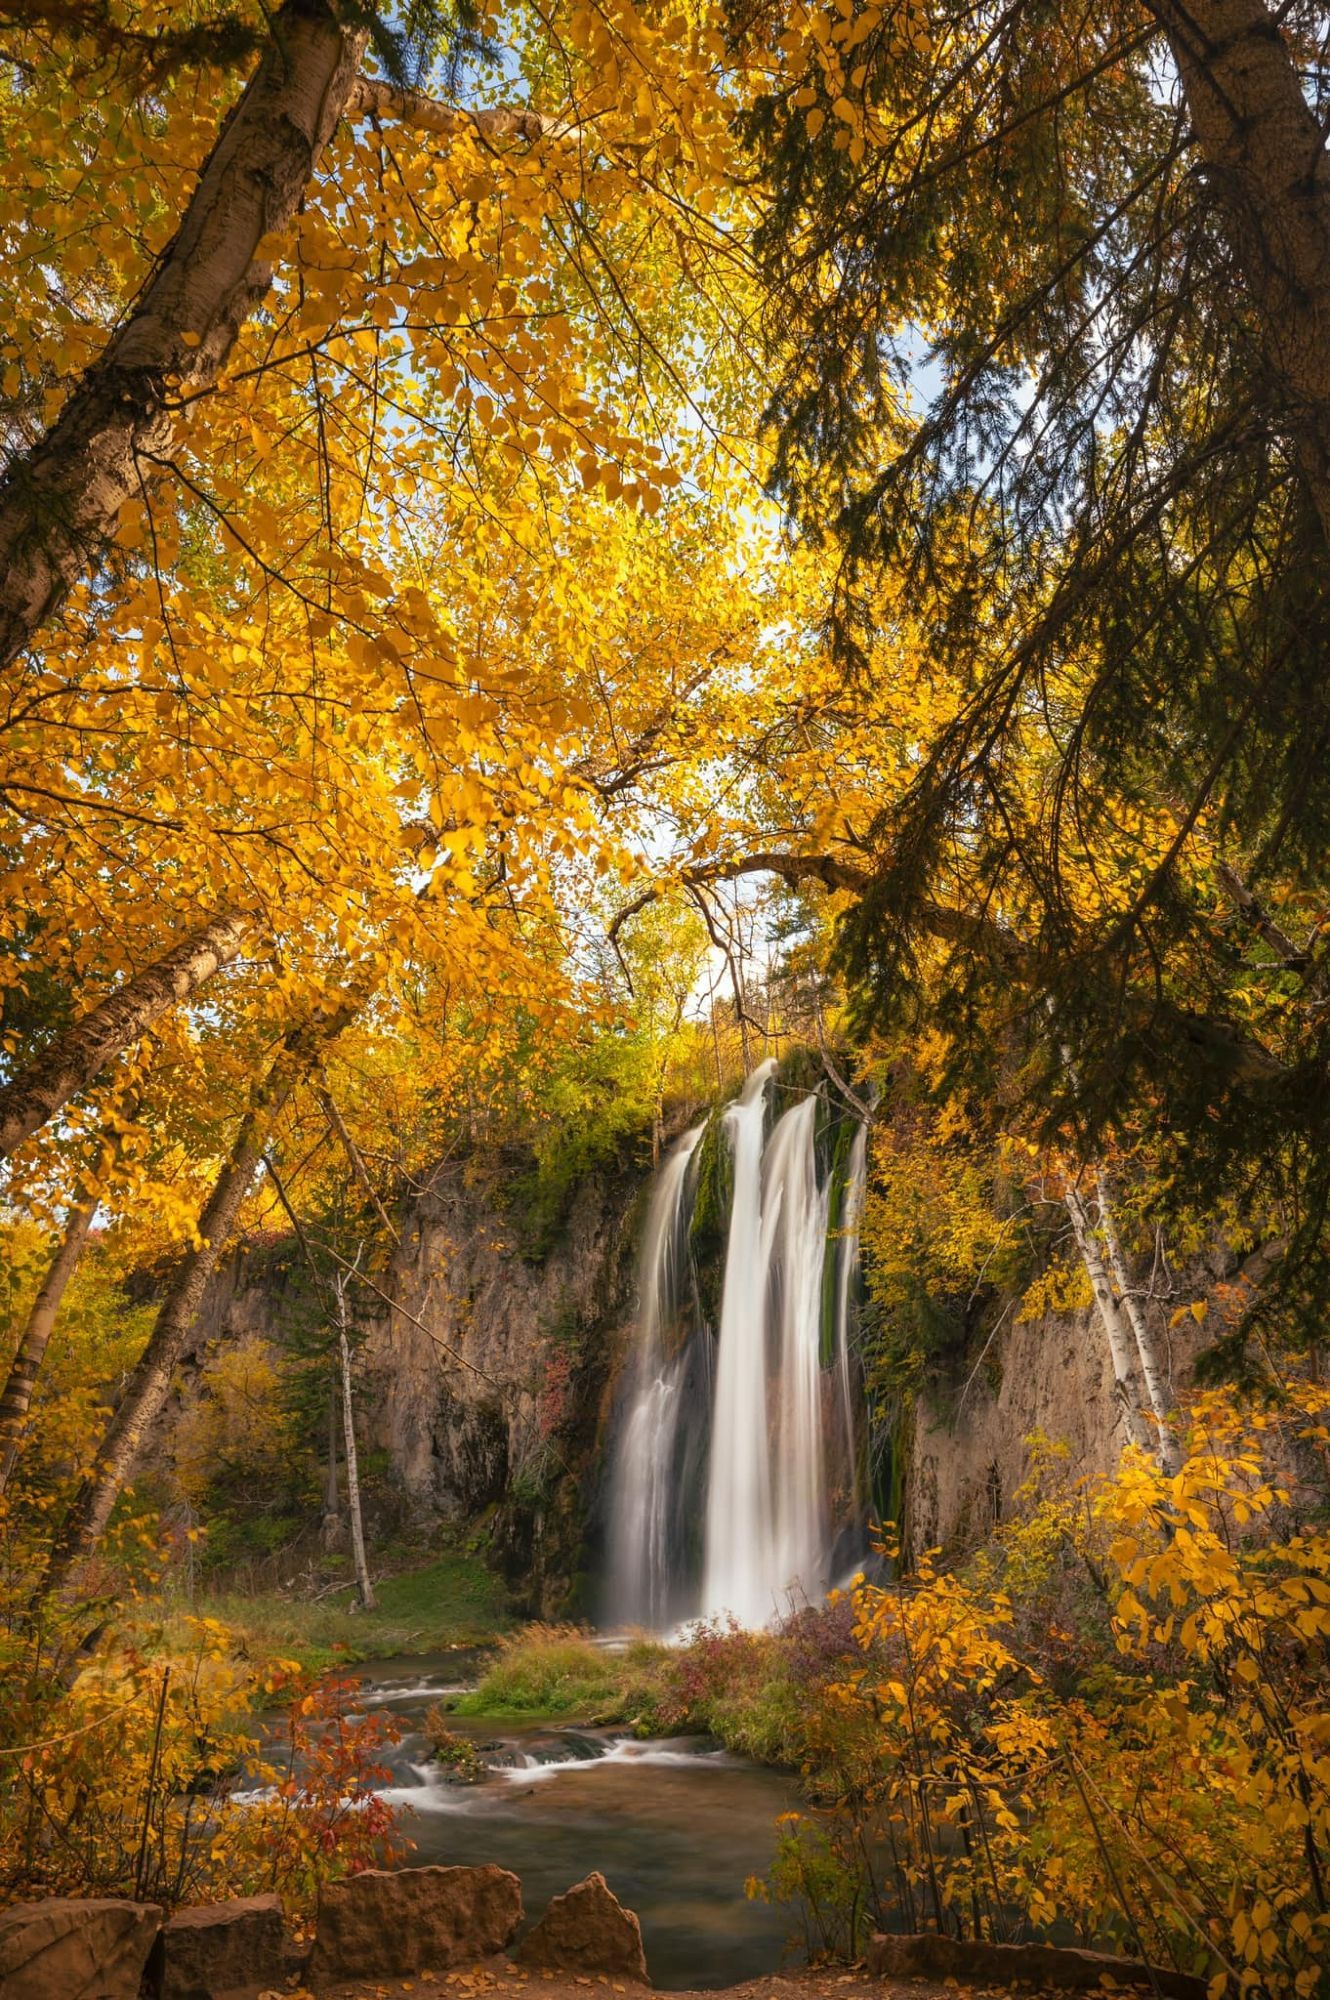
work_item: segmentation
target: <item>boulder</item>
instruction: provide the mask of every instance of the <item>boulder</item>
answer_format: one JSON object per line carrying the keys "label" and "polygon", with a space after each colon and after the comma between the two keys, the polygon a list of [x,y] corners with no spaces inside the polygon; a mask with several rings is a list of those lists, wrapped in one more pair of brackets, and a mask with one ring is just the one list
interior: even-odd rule
{"label": "boulder", "polygon": [[278,1984],[288,1970],[282,1905],[277,1895],[261,1895],[175,1911],[160,1933],[149,1964],[149,1988],[163,2000],[214,2000],[220,1995],[255,1995]]}
{"label": "boulder", "polygon": [[320,1896],[314,1946],[305,1977],[311,1985],[368,1977],[399,1977],[471,1963],[503,1950],[517,1931],[523,1916],[520,1880],[497,1865],[369,1870],[325,1886]]}
{"label": "boulder", "polygon": [[144,1968],[164,1915],[159,1906],[114,1899],[51,1898],[0,1909],[0,1991],[7,2000],[137,2000]]}
{"label": "boulder", "polygon": [[595,1872],[550,1902],[541,1918],[523,1940],[516,1955],[523,1964],[584,1974],[604,1974],[648,1984],[648,1975],[639,1921],[635,1913],[622,1907],[600,1872]]}
{"label": "boulder", "polygon": [[874,1935],[865,1954],[869,1975],[894,1980],[904,1979],[953,1980],[1007,1988],[1024,1984],[1046,1990],[1099,1991],[1105,1986],[1135,1986],[1168,1996],[1170,2000],[1206,2000],[1207,1982],[1200,1977],[1092,1951],[1033,1943],[1011,1945],[959,1940],[934,1934]]}

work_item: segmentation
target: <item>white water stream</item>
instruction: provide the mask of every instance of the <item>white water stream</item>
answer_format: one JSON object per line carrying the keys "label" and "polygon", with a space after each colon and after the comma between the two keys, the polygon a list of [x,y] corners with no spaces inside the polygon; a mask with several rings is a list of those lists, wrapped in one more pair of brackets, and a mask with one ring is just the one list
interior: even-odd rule
{"label": "white water stream", "polygon": [[761,1214],[761,1169],[766,1087],[776,1065],[769,1059],[755,1070],[724,1120],[733,1150],[733,1192],[721,1311],[712,1424],[701,1613],[729,1611],[743,1624],[765,1624],[773,1614],[764,1589],[774,1561],[773,1473],[769,1424],[765,1331],[767,1256]]}
{"label": "white water stream", "polygon": [[680,1344],[667,1353],[667,1338],[678,1321],[686,1282],[689,1168],[704,1127],[699,1125],[677,1144],[660,1170],[649,1208],[640,1261],[639,1302],[633,1384],[625,1423],[620,1433],[611,1483],[611,1598],[616,1622],[660,1630],[671,1614],[671,1521],[673,1513],[675,1449],[687,1352]]}
{"label": "white water stream", "polygon": [[[857,1447],[850,1332],[866,1149],[863,1129],[853,1139],[837,1231],[829,1238],[830,1187],[818,1182],[816,1138],[821,1096],[803,1096],[779,1117],[764,1144],[774,1061],[756,1069],[722,1119],[732,1158],[732,1199],[714,1366],[703,1371],[710,1393],[699,1401],[696,1386],[698,1352],[710,1363],[710,1336],[703,1327],[682,1340],[693,1180],[690,1168],[702,1130],[689,1133],[667,1160],[658,1177],[644,1236],[637,1343],[611,1479],[611,1614],[615,1622],[659,1629],[680,1618],[728,1616],[756,1628],[826,1593],[836,1535],[831,1490],[838,1479],[842,1529],[846,1494],[853,1495]],[[705,1490],[693,1470],[703,1454],[684,1450],[690,1426],[707,1434]],[[822,1358],[824,1280],[835,1322],[825,1367]],[[689,1521],[702,1550],[687,1582]]]}

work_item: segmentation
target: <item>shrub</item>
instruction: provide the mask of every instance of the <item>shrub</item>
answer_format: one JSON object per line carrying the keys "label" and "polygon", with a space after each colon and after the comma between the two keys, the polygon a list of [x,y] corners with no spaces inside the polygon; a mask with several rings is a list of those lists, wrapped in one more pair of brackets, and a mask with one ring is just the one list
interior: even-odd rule
{"label": "shrub", "polygon": [[[1330,1529],[1304,1518],[1289,1485],[1275,1470],[1326,1444],[1327,1392],[1304,1387],[1278,1412],[1239,1413],[1217,1396],[1198,1404],[1186,1462],[1173,1479],[1132,1451],[1114,1476],[1033,1495],[1029,1513],[965,1574],[943,1574],[926,1558],[912,1577],[856,1591],[855,1661],[803,1721],[810,1762],[825,1780],[812,1811],[788,1820],[766,1892],[798,1901],[822,1946],[854,1953],[865,1923],[1002,1938],[1069,1927],[1079,1939],[1204,1973],[1219,1993],[1307,1996],[1324,1989],[1330,1934]],[[1088,1633],[1050,1634],[1056,1678],[1024,1646],[1034,1621],[1014,1604],[1007,1582],[1089,1620]],[[1066,1588],[1073,1574],[1090,1582],[1081,1608]]]}
{"label": "shrub", "polygon": [[455,1783],[469,1784],[481,1782],[486,1775],[486,1768],[474,1741],[448,1728],[446,1711],[436,1702],[424,1717],[424,1732],[429,1742],[432,1761],[444,1768]]}
{"label": "shrub", "polygon": [[[225,1628],[198,1620],[192,1652],[148,1657],[115,1644],[69,1683],[34,1646],[24,1661],[12,1649],[0,1718],[0,1894],[13,1898],[57,1894],[145,1896],[166,1905],[274,1890],[296,1911],[312,1907],[322,1880],[390,1860],[401,1851],[392,1814],[375,1789],[388,1777],[375,1758],[395,1734],[389,1720],[354,1715],[355,1684],[307,1678],[280,1667],[260,1682],[233,1654]],[[251,1711],[256,1701],[285,1702],[257,1735]]]}

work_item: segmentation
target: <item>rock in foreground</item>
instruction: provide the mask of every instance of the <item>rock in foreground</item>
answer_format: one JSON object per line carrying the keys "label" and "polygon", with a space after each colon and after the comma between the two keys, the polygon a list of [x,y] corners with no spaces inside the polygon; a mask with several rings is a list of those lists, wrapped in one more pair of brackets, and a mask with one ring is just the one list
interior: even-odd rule
{"label": "rock in foreground", "polygon": [[169,1919],[160,1936],[150,1964],[150,1983],[161,2000],[212,2000],[215,1995],[252,1992],[276,1986],[287,1969],[282,1903],[276,1895],[261,1895],[179,1910]]}
{"label": "rock in foreground", "polygon": [[7,2000],[137,2000],[145,1964],[163,1918],[160,1906],[113,1899],[52,1898],[0,1910],[0,1991]]}
{"label": "rock in foreground", "polygon": [[521,1944],[516,1955],[519,1962],[536,1967],[559,1969],[578,1974],[606,1974],[646,1984],[648,1976],[638,1916],[620,1905],[601,1873],[595,1872],[567,1892],[552,1899],[542,1917]]}
{"label": "rock in foreground", "polygon": [[325,1886],[320,1898],[315,1942],[306,1977],[312,1985],[366,1977],[408,1977],[425,1970],[445,1970],[504,1950],[518,1929],[523,1915],[520,1880],[495,1864],[476,1867],[424,1867],[392,1871],[371,1870]]}
{"label": "rock in foreground", "polygon": [[1003,1988],[1025,1985],[1047,1990],[1100,1991],[1106,1986],[1147,1987],[1171,2000],[1206,2000],[1206,1981],[1199,1977],[1083,1949],[1036,1944],[997,1944],[980,1941],[963,1941],[933,1934],[874,1935],[865,1956],[869,1975],[891,1979],[955,1980]]}

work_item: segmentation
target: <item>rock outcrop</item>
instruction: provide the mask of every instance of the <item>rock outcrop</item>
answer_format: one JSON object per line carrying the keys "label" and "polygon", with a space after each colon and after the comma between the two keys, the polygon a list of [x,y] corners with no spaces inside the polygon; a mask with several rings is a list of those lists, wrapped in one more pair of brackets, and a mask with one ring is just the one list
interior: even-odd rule
{"label": "rock outcrop", "polygon": [[[367,1294],[357,1300],[367,1392],[362,1407],[374,1444],[392,1457],[392,1493],[412,1525],[490,1517],[493,1552],[532,1617],[586,1615],[594,1609],[587,1581],[597,1563],[585,1547],[599,1502],[600,1446],[614,1371],[628,1341],[633,1308],[638,1210],[651,1173],[645,1155],[591,1175],[574,1189],[566,1214],[546,1242],[528,1242],[513,1188],[459,1167],[440,1173],[406,1208],[390,1271],[376,1282],[396,1303],[391,1309]],[[299,1260],[280,1242],[233,1256],[219,1275],[200,1320],[199,1361],[215,1346],[249,1335],[281,1345],[305,1310]]]}
{"label": "rock outcrop", "polygon": [[430,1866],[400,1870],[370,1870],[324,1886],[320,1896],[314,1946],[305,1977],[314,1986],[367,1977],[398,1978],[469,1964],[503,1950],[518,1931],[523,1913],[520,1880],[495,1864],[475,1867]]}
{"label": "rock outcrop", "polygon": [[552,1899],[542,1916],[521,1943],[515,1955],[522,1964],[586,1975],[601,1974],[647,1984],[648,1974],[638,1917],[619,1903],[601,1873],[594,1872],[563,1894]]}
{"label": "rock outcrop", "polygon": [[6,2000],[138,2000],[141,1978],[163,1916],[160,1906],[112,1899],[51,1898],[0,1909],[0,1991]]}
{"label": "rock outcrop", "polygon": [[253,1994],[275,1987],[289,1969],[282,1903],[277,1895],[261,1895],[177,1910],[163,1927],[149,1963],[149,1985],[158,2000],[215,2000],[215,1996]]}
{"label": "rock outcrop", "polygon": [[870,1976],[895,1980],[957,1981],[1005,1990],[1026,1987],[1049,1991],[1102,1991],[1106,1988],[1143,1988],[1172,2000],[1205,2000],[1208,1985],[1204,1979],[1165,1968],[1091,1951],[1038,1944],[1002,1944],[960,1940],[934,1934],[876,1935],[871,1940],[864,1960]]}

